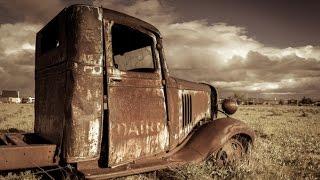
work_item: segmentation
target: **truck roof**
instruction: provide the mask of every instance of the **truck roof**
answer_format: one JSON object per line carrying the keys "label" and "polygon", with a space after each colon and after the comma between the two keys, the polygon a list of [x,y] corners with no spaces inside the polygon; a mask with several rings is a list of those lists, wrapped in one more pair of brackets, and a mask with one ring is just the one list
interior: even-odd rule
{"label": "truck roof", "polygon": [[[161,35],[159,30],[155,27],[149,23],[146,22],[142,20],[126,14],[124,13],[109,9],[102,7],[99,7],[102,8],[103,10],[103,17],[105,18],[126,24],[130,26],[136,27],[140,27],[151,31],[160,37]],[[96,6],[81,4],[75,4],[65,8],[67,9],[75,6],[78,7],[84,6],[85,7],[100,8]]]}

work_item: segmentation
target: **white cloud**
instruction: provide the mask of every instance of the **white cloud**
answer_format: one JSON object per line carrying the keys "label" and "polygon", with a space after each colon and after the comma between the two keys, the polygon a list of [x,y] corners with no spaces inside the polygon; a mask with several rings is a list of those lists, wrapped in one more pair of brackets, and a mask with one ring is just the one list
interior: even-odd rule
{"label": "white cloud", "polygon": [[307,58],[305,59],[313,58],[319,60],[320,60],[320,46],[317,47],[309,45],[305,45],[307,46],[299,47],[290,47],[282,49],[275,48],[269,47],[265,47],[259,50],[261,53],[270,57],[281,58],[287,56],[294,55],[301,58]]}
{"label": "white cloud", "polygon": [[30,95],[33,94],[34,84],[34,62],[35,40],[36,33],[40,28],[41,26],[37,24],[19,23],[14,24],[1,24],[0,27],[0,83],[0,89],[17,89],[22,91]]}
{"label": "white cloud", "polygon": [[13,55],[20,52],[20,51],[27,50],[34,51],[35,43],[35,38],[36,32],[42,27],[38,24],[17,23],[15,24],[1,24],[0,27],[0,33],[1,37],[0,42],[0,52],[4,53],[6,56]]}

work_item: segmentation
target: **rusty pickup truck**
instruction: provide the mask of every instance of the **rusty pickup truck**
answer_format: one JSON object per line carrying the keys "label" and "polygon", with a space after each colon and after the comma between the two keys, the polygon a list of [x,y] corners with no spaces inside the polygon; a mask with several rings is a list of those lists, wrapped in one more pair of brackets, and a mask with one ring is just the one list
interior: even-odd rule
{"label": "rusty pickup truck", "polygon": [[[191,82],[171,77],[166,64],[162,41],[162,37],[158,29],[146,22],[125,14],[104,8],[84,5],[73,5],[64,9],[37,33],[36,40],[35,69],[35,122],[34,133],[4,133],[0,135],[0,171],[41,167],[54,167],[58,165],[71,165],[79,174],[88,179],[101,179],[125,176],[132,174],[148,172],[193,162],[201,162],[213,156],[218,162],[225,163],[242,157],[249,149],[254,140],[254,132],[242,122],[228,116],[218,119],[217,89],[209,84]],[[223,103],[224,114],[231,114],[235,112],[236,104],[230,100]]]}

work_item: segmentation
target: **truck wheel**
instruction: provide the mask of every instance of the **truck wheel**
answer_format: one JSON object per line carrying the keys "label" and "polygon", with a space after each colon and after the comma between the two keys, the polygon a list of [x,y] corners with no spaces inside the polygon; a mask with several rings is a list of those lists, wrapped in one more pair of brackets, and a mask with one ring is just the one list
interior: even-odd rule
{"label": "truck wheel", "polygon": [[216,156],[216,162],[219,166],[223,166],[236,163],[238,161],[243,157],[246,152],[246,150],[243,146],[241,142],[237,139],[236,138],[232,138],[228,140],[224,145],[218,152]]}

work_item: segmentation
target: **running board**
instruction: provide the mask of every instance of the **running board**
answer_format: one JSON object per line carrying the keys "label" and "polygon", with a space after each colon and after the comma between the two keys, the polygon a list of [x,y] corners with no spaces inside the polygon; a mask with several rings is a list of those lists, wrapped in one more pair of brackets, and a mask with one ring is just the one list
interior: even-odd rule
{"label": "running board", "polygon": [[[161,160],[156,160],[137,163],[128,164],[120,166],[113,168],[103,168],[89,169],[85,169],[79,170],[84,176],[87,179],[106,179],[120,177],[132,175],[142,173],[149,172],[172,167],[176,167],[184,164],[186,163],[180,162],[173,162],[169,160],[163,159]],[[92,166],[92,164],[87,164],[83,166],[93,167]]]}

